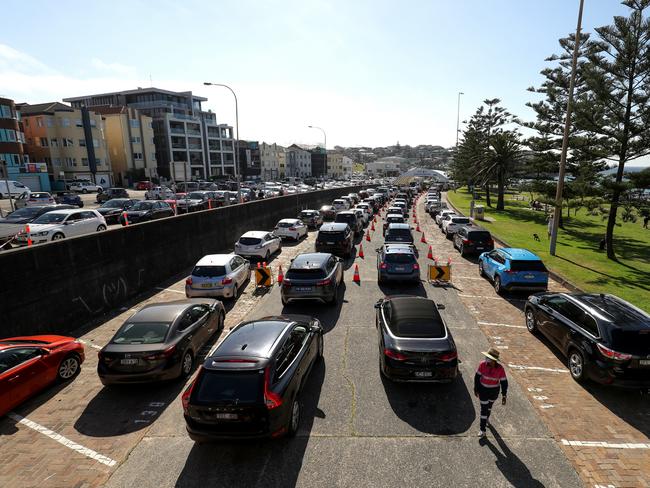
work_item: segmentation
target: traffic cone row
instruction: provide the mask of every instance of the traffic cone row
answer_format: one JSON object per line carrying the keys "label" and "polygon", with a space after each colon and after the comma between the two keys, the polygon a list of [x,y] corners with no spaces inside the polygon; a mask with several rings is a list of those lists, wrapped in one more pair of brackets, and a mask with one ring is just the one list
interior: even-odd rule
{"label": "traffic cone row", "polygon": [[122,216],[123,216],[124,221],[124,225],[127,226],[129,225],[128,219],[127,212],[123,212]]}
{"label": "traffic cone row", "polygon": [[365,257],[363,250],[363,246],[361,242],[358,255],[361,259],[364,259]]}
{"label": "traffic cone row", "polygon": [[25,227],[25,231],[27,239],[27,247],[32,246],[33,242],[31,238],[30,227],[28,224]]}
{"label": "traffic cone row", "polygon": [[353,282],[360,284],[360,278],[358,264],[355,264],[355,268],[353,278]]}
{"label": "traffic cone row", "polygon": [[424,232],[422,232],[421,238],[420,242],[423,243],[427,243]]}
{"label": "traffic cone row", "polygon": [[277,280],[278,284],[281,285],[284,279],[284,276],[281,264],[279,266]]}
{"label": "traffic cone row", "polygon": [[428,252],[427,259],[433,259],[432,251],[432,247],[430,244]]}

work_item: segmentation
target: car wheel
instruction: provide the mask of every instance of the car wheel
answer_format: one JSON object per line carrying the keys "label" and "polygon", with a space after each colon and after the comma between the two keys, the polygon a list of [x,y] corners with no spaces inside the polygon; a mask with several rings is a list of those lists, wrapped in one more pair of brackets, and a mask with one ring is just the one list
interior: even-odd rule
{"label": "car wheel", "polygon": [[478,265],[479,271],[479,275],[482,277],[486,277],[486,275],[483,266],[483,262],[481,261],[480,260]]}
{"label": "car wheel", "polygon": [[584,368],[585,364],[583,354],[577,349],[574,348],[569,351],[567,366],[568,364],[569,371],[572,377],[575,381],[580,382],[584,381],[585,376],[584,372]]}
{"label": "car wheel", "polygon": [[89,192],[85,189],[81,189],[83,190],[81,191],[83,194],[87,194]]}
{"label": "car wheel", "polygon": [[225,326],[225,314],[226,313],[222,312],[219,315],[217,331],[223,331]]}
{"label": "car wheel", "polygon": [[533,309],[529,307],[530,308],[526,308],[525,312],[525,316],[526,326],[529,332],[535,334],[538,330],[535,315]]}
{"label": "car wheel", "polygon": [[270,260],[270,252],[268,249],[265,256],[265,262],[268,264]]}
{"label": "car wheel", "polygon": [[236,301],[239,294],[238,285],[235,281],[233,289],[232,297],[231,297],[233,301]]}
{"label": "car wheel", "polygon": [[67,355],[60,364],[57,370],[57,379],[61,382],[68,381],[75,377],[79,373],[81,364],[79,356],[75,354]]}
{"label": "car wheel", "polygon": [[289,302],[288,300],[283,297],[281,297],[281,302],[283,306],[287,306]]}
{"label": "car wheel", "polygon": [[106,226],[102,224],[100,224],[97,228],[97,232],[100,232],[106,230]]}
{"label": "car wheel", "polygon": [[319,332],[318,341],[318,347],[317,360],[321,360],[322,361],[324,357],[324,341],[323,334]]}
{"label": "car wheel", "polygon": [[63,233],[58,232],[52,236],[52,240],[59,240],[64,238],[65,237]]}
{"label": "car wheel", "polygon": [[494,287],[495,291],[497,294],[501,294],[502,292],[502,288],[501,279],[497,274],[494,279]]}
{"label": "car wheel", "polygon": [[181,364],[181,373],[180,378],[186,378],[191,374],[193,366],[194,361],[192,353],[188,350],[183,356]]}
{"label": "car wheel", "polygon": [[301,408],[300,403],[297,398],[294,398],[292,403],[290,416],[289,423],[287,430],[287,437],[294,437],[297,433],[300,425],[301,415]]}
{"label": "car wheel", "polygon": [[465,257],[465,252],[464,245],[461,245],[459,249],[459,250],[461,257]]}

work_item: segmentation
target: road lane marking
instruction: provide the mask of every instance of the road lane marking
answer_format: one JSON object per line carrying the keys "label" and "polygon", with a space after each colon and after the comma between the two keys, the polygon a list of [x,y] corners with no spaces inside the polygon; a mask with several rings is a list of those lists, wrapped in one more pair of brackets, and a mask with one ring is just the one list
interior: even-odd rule
{"label": "road lane marking", "polygon": [[480,325],[494,326],[503,327],[514,328],[523,329],[527,328],[525,326],[500,323],[487,322],[481,321],[476,322]]}
{"label": "road lane marking", "polygon": [[185,292],[183,291],[176,290],[171,288],[155,287],[155,289],[163,291],[166,291],[173,292],[185,295]]}
{"label": "road lane marking", "polygon": [[577,447],[599,447],[611,449],[650,449],[650,443],[612,443],[605,441],[575,441],[563,439],[561,441],[563,445]]}
{"label": "road lane marking", "polygon": [[102,347],[85,340],[80,339],[76,339],[83,344],[93,348],[96,349],[101,350],[102,348]]}
{"label": "road lane marking", "polygon": [[63,445],[68,448],[96,461],[111,467],[115,465],[116,461],[103,455],[102,455],[91,449],[83,446],[37,423],[19,415],[13,412],[10,412],[6,415],[18,423],[38,432]]}
{"label": "road lane marking", "polygon": [[551,372],[566,373],[570,372],[566,369],[554,368],[549,368],[533,366],[526,366],[522,365],[508,364],[509,368],[517,370],[529,370],[542,371]]}

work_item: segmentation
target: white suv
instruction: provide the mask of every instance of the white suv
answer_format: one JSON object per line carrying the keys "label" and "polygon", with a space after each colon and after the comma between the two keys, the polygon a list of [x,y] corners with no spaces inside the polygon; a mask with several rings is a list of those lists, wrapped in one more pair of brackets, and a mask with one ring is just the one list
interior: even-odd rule
{"label": "white suv", "polygon": [[235,244],[235,253],[244,257],[254,257],[268,261],[273,253],[281,251],[282,246],[281,239],[272,233],[265,231],[250,231],[243,234]]}
{"label": "white suv", "polygon": [[290,238],[296,241],[300,240],[301,237],[307,236],[308,232],[308,228],[300,219],[281,219],[276,225],[274,231],[275,235],[281,238]]}
{"label": "white suv", "polygon": [[350,206],[346,200],[342,199],[334,199],[332,205],[333,207],[337,212],[347,210],[351,207]]}
{"label": "white suv", "polygon": [[103,191],[103,187],[99,185],[94,184],[89,181],[78,181],[69,184],[69,189],[72,191],[80,192],[85,194],[91,192],[96,192],[98,193]]}
{"label": "white suv", "polygon": [[[70,210],[59,210],[48,212],[40,216],[29,224],[30,238],[34,244],[42,243],[106,230],[107,226],[104,217],[95,210],[68,209]],[[24,231],[17,235],[16,240],[18,245],[27,245],[27,233]]]}
{"label": "white suv", "polygon": [[440,226],[442,225],[442,220],[445,216],[450,214],[455,215],[455,211],[448,209],[446,209],[437,214],[435,218],[436,223]]}
{"label": "white suv", "polygon": [[470,225],[471,223],[469,218],[460,216],[452,216],[447,220],[443,220],[442,227],[442,231],[450,240],[460,227],[464,225]]}
{"label": "white suv", "polygon": [[223,297],[236,299],[242,285],[250,279],[250,262],[235,254],[215,254],[205,256],[199,260],[192,271],[191,275],[186,280],[185,291],[187,298],[200,297]]}

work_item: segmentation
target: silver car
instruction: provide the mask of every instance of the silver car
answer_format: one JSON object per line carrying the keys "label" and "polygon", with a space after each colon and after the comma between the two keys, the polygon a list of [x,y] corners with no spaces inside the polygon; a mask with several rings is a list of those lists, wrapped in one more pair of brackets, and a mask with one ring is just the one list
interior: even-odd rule
{"label": "silver car", "polygon": [[191,275],[186,280],[185,291],[187,298],[202,297],[220,297],[236,299],[242,285],[250,279],[250,263],[240,256],[233,254],[215,254],[205,256],[199,260],[192,271]]}

